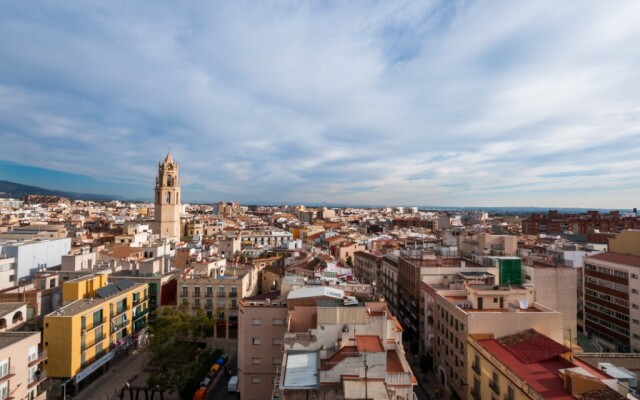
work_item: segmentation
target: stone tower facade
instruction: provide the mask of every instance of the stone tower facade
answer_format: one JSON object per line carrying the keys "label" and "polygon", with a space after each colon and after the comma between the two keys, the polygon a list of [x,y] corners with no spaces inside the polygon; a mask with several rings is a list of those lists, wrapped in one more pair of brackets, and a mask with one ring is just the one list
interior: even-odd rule
{"label": "stone tower facade", "polygon": [[174,161],[168,152],[163,162],[159,163],[155,187],[155,220],[158,232],[162,237],[181,237],[181,232],[180,213],[181,215],[180,183],[178,171],[178,163]]}

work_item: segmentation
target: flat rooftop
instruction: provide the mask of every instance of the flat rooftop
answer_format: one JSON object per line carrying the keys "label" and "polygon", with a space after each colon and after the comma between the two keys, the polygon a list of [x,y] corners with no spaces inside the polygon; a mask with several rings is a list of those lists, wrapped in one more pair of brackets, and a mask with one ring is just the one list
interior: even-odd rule
{"label": "flat rooftop", "polygon": [[[0,316],[4,316],[17,310],[26,304],[27,303],[21,302],[4,302],[0,303]],[[26,318],[26,315],[22,317]]]}
{"label": "flat rooftop", "polygon": [[4,332],[0,335],[0,349],[7,347],[24,339],[34,335],[40,335],[40,332],[23,332],[10,331]]}
{"label": "flat rooftop", "polygon": [[290,352],[286,353],[286,364],[284,370],[283,388],[293,389],[298,388],[302,389],[307,388],[315,388],[319,386],[318,363],[318,353],[314,351],[312,352]]}

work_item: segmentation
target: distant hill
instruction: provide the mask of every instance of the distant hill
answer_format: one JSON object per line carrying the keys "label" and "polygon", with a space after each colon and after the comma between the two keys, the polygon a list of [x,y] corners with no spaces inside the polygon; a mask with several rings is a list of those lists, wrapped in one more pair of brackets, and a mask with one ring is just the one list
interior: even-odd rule
{"label": "distant hill", "polygon": [[26,195],[40,195],[65,197],[71,200],[107,201],[112,200],[125,200],[121,197],[112,195],[91,194],[62,191],[46,189],[34,186],[25,185],[8,181],[0,180],[0,196],[4,197],[21,198]]}

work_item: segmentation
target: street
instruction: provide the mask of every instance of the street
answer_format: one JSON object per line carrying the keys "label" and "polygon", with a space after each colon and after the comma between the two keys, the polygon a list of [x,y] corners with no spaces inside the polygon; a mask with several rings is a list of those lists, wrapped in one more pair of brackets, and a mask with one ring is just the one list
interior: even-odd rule
{"label": "street", "polygon": [[[207,391],[207,400],[234,399],[240,399],[237,393],[227,393],[227,387],[230,377],[226,374],[220,374],[214,381],[211,388]],[[234,375],[237,373],[237,358],[234,350],[233,352],[230,352],[229,360],[227,364],[227,368],[230,368]]]}

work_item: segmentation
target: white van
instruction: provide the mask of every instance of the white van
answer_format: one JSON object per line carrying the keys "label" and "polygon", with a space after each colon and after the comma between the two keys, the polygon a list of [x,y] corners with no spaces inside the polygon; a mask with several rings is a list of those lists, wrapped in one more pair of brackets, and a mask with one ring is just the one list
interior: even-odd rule
{"label": "white van", "polygon": [[239,376],[235,375],[231,377],[228,384],[228,392],[235,392],[237,391],[238,381],[238,377]]}

